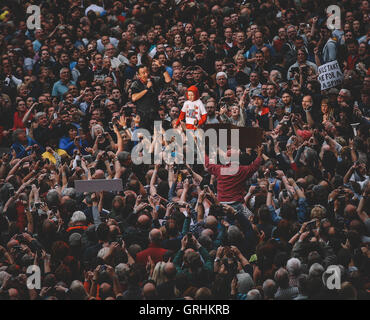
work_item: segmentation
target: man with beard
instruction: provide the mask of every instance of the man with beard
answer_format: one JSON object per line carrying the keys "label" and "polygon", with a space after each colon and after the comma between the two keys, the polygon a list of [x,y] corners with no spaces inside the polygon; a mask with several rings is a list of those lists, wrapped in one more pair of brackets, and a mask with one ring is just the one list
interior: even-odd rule
{"label": "man with beard", "polygon": [[216,114],[216,102],[214,98],[209,98],[206,103],[206,106],[205,106],[207,113],[207,119],[206,124],[215,124],[219,123],[219,121]]}

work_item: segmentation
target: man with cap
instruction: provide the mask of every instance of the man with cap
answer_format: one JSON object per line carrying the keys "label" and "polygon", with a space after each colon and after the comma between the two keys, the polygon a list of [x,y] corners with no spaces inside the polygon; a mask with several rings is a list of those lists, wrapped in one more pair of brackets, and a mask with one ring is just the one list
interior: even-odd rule
{"label": "man with cap", "polygon": [[253,106],[251,112],[249,113],[250,117],[250,118],[254,120],[255,124],[267,131],[273,130],[272,129],[273,124],[272,121],[272,117],[271,117],[269,108],[264,106],[263,104],[264,100],[264,97],[257,91],[255,91],[252,95]]}

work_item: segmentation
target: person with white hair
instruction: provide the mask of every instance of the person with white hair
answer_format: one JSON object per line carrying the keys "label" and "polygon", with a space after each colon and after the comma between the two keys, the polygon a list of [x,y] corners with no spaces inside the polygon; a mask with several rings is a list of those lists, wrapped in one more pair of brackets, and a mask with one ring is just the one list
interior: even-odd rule
{"label": "person with white hair", "polygon": [[109,147],[115,151],[117,147],[109,133],[104,131],[104,129],[100,124],[96,124],[92,126],[91,131],[91,136],[94,141],[93,150],[95,153],[99,150],[103,151],[108,147]]}
{"label": "person with white hair", "polygon": [[130,269],[129,265],[124,263],[119,263],[115,268],[115,273],[117,274],[118,278],[121,283],[127,283],[128,279],[128,277]]}
{"label": "person with white hair", "polygon": [[312,264],[309,270],[309,277],[321,277],[325,270],[323,266],[322,265],[318,263],[313,263],[315,264]]}
{"label": "person with white hair", "polygon": [[82,234],[88,228],[87,223],[87,219],[85,214],[81,211],[75,211],[70,219],[69,228],[66,230],[67,234],[78,233]]}
{"label": "person with white hair", "polygon": [[62,190],[62,197],[67,196],[73,199],[76,199],[77,194],[76,193],[76,189],[71,187],[72,188],[66,188]]}
{"label": "person with white hair", "polygon": [[55,82],[53,86],[52,95],[53,97],[57,97],[61,100],[62,99],[64,94],[68,91],[68,87],[71,85],[76,85],[75,81],[71,81],[71,73],[69,68],[64,67],[62,68],[61,68],[59,73],[60,79],[59,81]]}
{"label": "person with white hair", "polygon": [[88,296],[88,295],[82,282],[78,280],[74,280],[71,284],[69,290],[69,296],[71,300],[87,300]]}
{"label": "person with white hair", "polygon": [[247,299],[245,300],[262,300],[262,297],[260,291],[256,289],[254,289],[250,290],[247,294]]}
{"label": "person with white hair", "polygon": [[216,83],[217,83],[215,91],[217,96],[216,98],[218,102],[220,98],[223,97],[226,90],[229,89],[228,82],[228,77],[226,73],[222,71],[216,74]]}
{"label": "person with white hair", "polygon": [[239,273],[236,275],[237,281],[237,293],[238,291],[237,298],[239,300],[248,300],[248,294],[254,287],[254,282],[252,278],[249,273]]}
{"label": "person with white hair", "polygon": [[297,258],[292,258],[287,261],[286,268],[289,274],[289,285],[293,287],[299,286],[298,285],[298,279],[301,273],[301,261]]}

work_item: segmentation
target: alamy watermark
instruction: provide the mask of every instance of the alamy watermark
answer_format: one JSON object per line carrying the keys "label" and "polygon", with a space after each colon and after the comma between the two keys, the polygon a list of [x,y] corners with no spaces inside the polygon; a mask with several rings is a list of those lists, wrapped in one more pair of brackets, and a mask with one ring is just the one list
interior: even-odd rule
{"label": "alamy watermark", "polygon": [[335,5],[331,5],[327,7],[326,12],[328,16],[326,23],[327,27],[331,30],[340,29],[341,27],[341,11],[339,6]]}
{"label": "alamy watermark", "polygon": [[335,265],[332,265],[327,268],[327,270],[323,273],[322,278],[323,284],[330,290],[337,289],[337,290],[341,289],[341,270],[339,266]]}
{"label": "alamy watermark", "polygon": [[26,272],[28,276],[27,279],[27,288],[30,290],[36,289],[39,290],[41,289],[41,271],[38,265],[31,265],[27,268]]}
{"label": "alamy watermark", "polygon": [[[222,129],[218,129],[218,135],[216,129],[209,129],[205,130],[199,129],[182,132],[177,129],[171,129],[163,131],[161,121],[154,121],[154,128],[155,135],[153,137],[148,130],[141,128],[135,130],[132,136],[132,140],[137,142],[131,153],[131,158],[134,164],[138,165],[143,164],[159,164],[165,163],[169,165],[186,163],[189,164],[205,164],[206,160],[205,156],[206,152],[206,139],[208,139],[208,144],[209,164],[216,164],[218,156],[221,164],[226,165],[231,164],[229,166],[221,168],[221,175],[233,175],[237,173],[239,168],[239,129]],[[230,143],[228,143],[228,136],[230,136]],[[162,141],[168,142],[164,146]],[[152,160],[152,153],[154,157]]]}
{"label": "alamy watermark", "polygon": [[26,13],[31,15],[27,18],[26,24],[29,30],[33,30],[40,29],[41,27],[41,10],[39,6],[35,5],[29,5],[27,8],[27,9]]}

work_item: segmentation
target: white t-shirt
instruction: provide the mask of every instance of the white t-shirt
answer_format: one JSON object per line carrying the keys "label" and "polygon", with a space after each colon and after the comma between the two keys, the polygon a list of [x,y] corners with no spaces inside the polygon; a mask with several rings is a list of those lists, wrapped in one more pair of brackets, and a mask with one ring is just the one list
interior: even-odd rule
{"label": "white t-shirt", "polygon": [[181,111],[185,113],[185,116],[186,124],[194,125],[195,120],[200,120],[202,115],[206,114],[207,113],[205,108],[204,105],[200,99],[199,99],[195,101],[188,101],[190,100],[185,101]]}

